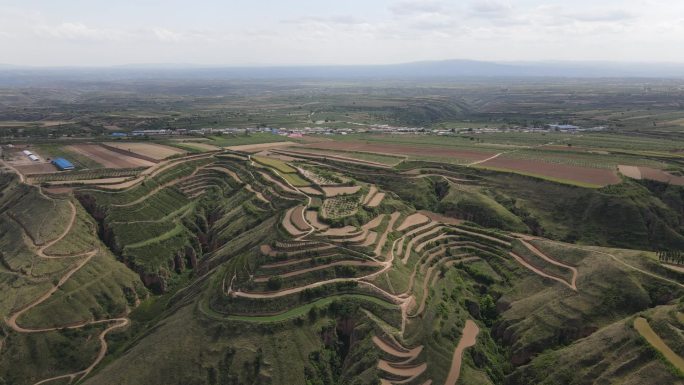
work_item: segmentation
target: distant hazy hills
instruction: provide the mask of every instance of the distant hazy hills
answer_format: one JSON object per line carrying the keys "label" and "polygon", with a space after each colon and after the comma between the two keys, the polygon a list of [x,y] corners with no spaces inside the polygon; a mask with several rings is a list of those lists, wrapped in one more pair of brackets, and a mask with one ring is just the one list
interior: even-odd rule
{"label": "distant hazy hills", "polygon": [[460,78],[542,77],[591,78],[603,77],[616,78],[684,78],[684,64],[652,63],[580,62],[491,62],[468,60],[445,60],[386,65],[318,66],[266,66],[244,67],[210,67],[187,64],[146,64],[96,68],[92,67],[63,67],[57,68],[23,67],[0,64],[0,84],[17,84],[48,80],[65,81],[82,80],[87,81],[133,79],[304,79],[308,78],[323,79],[342,79],[365,78],[391,79]]}

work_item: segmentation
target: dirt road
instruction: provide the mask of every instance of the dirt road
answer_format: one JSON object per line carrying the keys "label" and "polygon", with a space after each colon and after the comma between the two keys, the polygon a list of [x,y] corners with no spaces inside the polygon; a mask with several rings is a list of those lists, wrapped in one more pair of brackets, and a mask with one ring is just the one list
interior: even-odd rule
{"label": "dirt road", "polygon": [[455,385],[459,379],[462,362],[463,351],[467,348],[475,345],[477,336],[480,330],[478,326],[471,320],[466,320],[466,322],[462,332],[462,336],[454,351],[451,367],[447,378],[444,385]]}

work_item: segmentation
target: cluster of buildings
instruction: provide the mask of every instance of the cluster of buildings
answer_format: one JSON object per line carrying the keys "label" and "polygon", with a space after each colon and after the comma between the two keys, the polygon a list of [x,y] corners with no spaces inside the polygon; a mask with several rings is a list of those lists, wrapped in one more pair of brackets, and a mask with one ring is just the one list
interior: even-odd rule
{"label": "cluster of buildings", "polygon": [[32,151],[27,150],[23,150],[22,153],[27,156],[30,160],[34,161],[38,161],[41,159],[36,155],[31,152]]}
{"label": "cluster of buildings", "polygon": [[263,132],[296,138],[305,135],[344,135],[362,132],[393,134],[425,134],[440,135],[489,133],[504,132],[547,132],[556,131],[565,132],[598,131],[605,129],[603,126],[587,128],[569,124],[552,124],[536,127],[519,126],[509,127],[500,127],[441,129],[427,129],[423,127],[412,127],[392,126],[385,124],[376,124],[370,125],[358,123],[349,123],[361,127],[355,128],[334,128],[317,126],[292,129],[264,127],[238,128],[214,128],[210,127],[194,129],[164,129],[134,130],[129,133],[121,132],[110,133],[110,137],[134,137],[147,136],[152,137],[178,135],[194,135],[198,136],[231,134],[235,135],[240,134]]}

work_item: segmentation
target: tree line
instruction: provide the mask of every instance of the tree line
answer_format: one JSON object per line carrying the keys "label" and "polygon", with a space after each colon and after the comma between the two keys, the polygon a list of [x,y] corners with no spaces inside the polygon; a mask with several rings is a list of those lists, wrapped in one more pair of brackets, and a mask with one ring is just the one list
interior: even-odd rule
{"label": "tree line", "polygon": [[660,262],[664,262],[676,264],[684,264],[684,253],[680,250],[661,250],[656,252]]}

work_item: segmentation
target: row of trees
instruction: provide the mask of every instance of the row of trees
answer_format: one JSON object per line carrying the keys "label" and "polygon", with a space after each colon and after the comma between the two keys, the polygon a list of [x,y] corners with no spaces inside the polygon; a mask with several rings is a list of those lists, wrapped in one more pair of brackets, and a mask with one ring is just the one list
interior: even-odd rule
{"label": "row of trees", "polygon": [[656,252],[658,257],[661,262],[665,262],[677,264],[684,264],[684,253],[679,250],[662,250]]}

